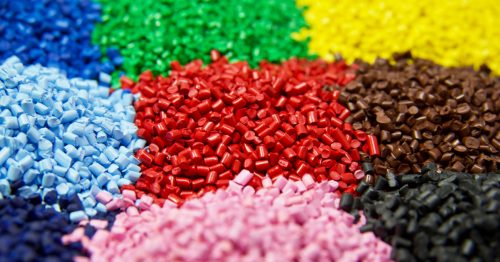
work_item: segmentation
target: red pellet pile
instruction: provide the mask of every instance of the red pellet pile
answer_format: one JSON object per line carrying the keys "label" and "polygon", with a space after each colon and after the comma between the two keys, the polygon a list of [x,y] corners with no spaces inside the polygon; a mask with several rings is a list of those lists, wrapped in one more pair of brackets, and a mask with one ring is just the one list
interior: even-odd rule
{"label": "red pellet pile", "polygon": [[363,173],[360,169],[360,151],[378,155],[378,146],[374,136],[367,136],[366,132],[353,130],[350,124],[344,122],[351,112],[337,101],[340,91],[328,92],[322,90],[326,87],[343,86],[354,79],[355,68],[347,66],[344,62],[328,63],[322,61],[290,60],[278,65],[263,62],[258,69],[252,69],[244,62],[230,63],[216,52],[211,52],[213,63],[204,68],[200,60],[183,66],[173,62],[170,77],[154,76],[149,72],[142,73],[137,84],[126,78],[121,79],[123,88],[128,88],[142,96],[134,105],[137,113],[135,123],[139,127],[138,135],[148,141],[149,148],[137,151],[136,157],[141,161],[142,175],[135,186],[124,186],[136,191],[139,196],[145,193],[152,195],[157,203],[161,203],[166,199],[178,203],[189,197],[227,186],[230,180],[244,168],[258,174],[248,183],[255,188],[261,188],[261,178],[267,174],[273,179],[281,175],[292,180],[298,180],[306,173],[313,174],[316,181],[331,179],[338,181],[340,191],[353,192]]}

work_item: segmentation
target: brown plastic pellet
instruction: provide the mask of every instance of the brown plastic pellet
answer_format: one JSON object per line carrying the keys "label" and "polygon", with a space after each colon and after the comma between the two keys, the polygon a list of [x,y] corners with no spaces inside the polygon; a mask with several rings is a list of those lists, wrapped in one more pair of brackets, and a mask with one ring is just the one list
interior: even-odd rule
{"label": "brown plastic pellet", "polygon": [[368,130],[377,137],[381,144],[380,148],[381,152],[380,157],[371,159],[377,166],[374,172],[378,175],[384,175],[389,167],[399,173],[418,172],[424,163],[435,162],[439,168],[474,173],[494,172],[500,170],[500,119],[500,78],[491,76],[487,67],[482,67],[478,72],[469,67],[457,68],[447,68],[426,60],[412,58],[410,53],[402,56],[395,56],[395,63],[380,59],[371,64],[358,61],[359,68],[357,78],[343,89],[340,95],[345,101],[346,107],[353,111],[346,121],[351,122],[353,129]]}

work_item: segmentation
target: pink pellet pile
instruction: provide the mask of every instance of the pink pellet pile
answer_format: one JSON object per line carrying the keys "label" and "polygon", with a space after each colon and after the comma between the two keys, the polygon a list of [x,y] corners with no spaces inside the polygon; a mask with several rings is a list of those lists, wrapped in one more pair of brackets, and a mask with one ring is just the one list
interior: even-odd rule
{"label": "pink pellet pile", "polygon": [[390,261],[390,246],[378,239],[371,233],[360,233],[359,228],[365,222],[363,216],[358,224],[353,225],[353,216],[338,209],[339,197],[335,191],[338,185],[335,181],[316,183],[307,175],[300,181],[293,181],[280,177],[272,184],[271,180],[263,181],[264,188],[256,192],[249,186],[242,186],[253,176],[248,172],[242,171],[227,189],[206,194],[202,198],[189,200],[180,208],[165,203],[163,208],[153,204],[150,209],[139,213],[134,205],[129,207],[126,212],[119,214],[110,232],[100,229],[91,240],[83,239],[82,243],[91,254],[91,261],[180,261],[365,261]]}

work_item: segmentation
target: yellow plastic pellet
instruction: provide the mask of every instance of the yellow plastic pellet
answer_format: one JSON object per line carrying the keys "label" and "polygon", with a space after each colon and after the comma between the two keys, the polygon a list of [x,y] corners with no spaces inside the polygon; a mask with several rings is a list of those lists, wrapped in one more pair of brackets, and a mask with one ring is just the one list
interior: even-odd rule
{"label": "yellow plastic pellet", "polygon": [[410,51],[416,57],[429,59],[446,66],[464,66],[472,65],[476,68],[483,64],[487,64],[496,74],[500,74],[500,5],[498,0],[409,0],[405,1],[397,0],[386,0],[382,1],[368,0],[297,0],[298,6],[306,6],[305,17],[310,26],[293,35],[296,40],[303,40],[310,37],[309,51],[315,53],[327,60],[333,60],[336,54],[341,54],[349,63],[359,58],[372,63],[377,57],[391,58],[392,53]]}

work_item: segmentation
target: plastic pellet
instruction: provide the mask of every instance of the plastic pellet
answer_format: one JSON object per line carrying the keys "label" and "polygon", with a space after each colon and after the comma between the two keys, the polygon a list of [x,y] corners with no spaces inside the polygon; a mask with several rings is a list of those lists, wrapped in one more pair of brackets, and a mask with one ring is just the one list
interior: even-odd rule
{"label": "plastic pellet", "polygon": [[[366,137],[368,144],[377,145],[376,141],[380,142],[380,146],[370,146],[369,150],[373,165],[369,170],[365,170],[366,174],[386,175],[388,168],[397,173],[418,173],[426,163],[435,162],[439,168],[470,173],[478,173],[497,172],[500,168],[500,137],[498,133],[500,126],[499,116],[500,110],[500,78],[492,75],[489,69],[484,67],[478,72],[469,67],[444,67],[428,60],[416,59],[409,53],[394,56],[398,65],[391,65],[390,61],[379,59],[373,64],[359,63],[360,69],[358,76],[340,92],[347,98],[347,105],[357,117],[346,119],[356,129],[363,130],[369,126],[376,132]],[[405,85],[398,84],[404,82],[413,84]],[[422,76],[427,72],[433,72],[426,76]],[[437,82],[443,83],[438,85],[431,85]]]}
{"label": "plastic pellet", "polygon": [[[358,129],[357,135],[342,120],[340,125],[332,124],[331,119],[340,117],[347,109],[336,100],[335,93],[323,90],[325,86],[344,86],[354,77],[354,69],[342,62],[332,63],[292,59],[281,64],[261,63],[260,69],[250,69],[246,63],[229,63],[224,56],[203,68],[200,60],[172,70],[169,77],[153,76],[151,71],[144,72],[137,83],[131,82],[130,88],[141,95],[135,106],[137,112],[135,122],[139,129],[137,134],[149,143],[149,147],[136,153],[136,158],[141,162],[142,174],[133,188],[138,193],[146,193],[161,199],[176,196],[184,199],[221,187],[225,187],[244,168],[259,175],[248,180],[248,184],[257,189],[261,187],[261,178],[268,175],[273,179],[280,177],[299,180],[308,173],[314,182],[332,179],[342,181],[338,190],[353,193],[359,180],[351,173],[360,169],[359,150],[368,152],[366,134]],[[233,106],[240,96],[245,99],[245,107]],[[248,179],[236,178],[235,183],[245,185]],[[375,140],[371,140],[371,148],[378,147]],[[357,145],[360,149],[351,148],[351,143]],[[357,140],[364,135],[365,139]]]}
{"label": "plastic pellet", "polygon": [[180,208],[165,204],[163,208],[153,205],[150,210],[138,213],[136,208],[130,207],[127,212],[119,214],[111,230],[98,230],[91,240],[82,242],[91,255],[90,261],[117,259],[125,259],[133,261],[144,260],[153,260],[160,256],[166,260],[198,261],[202,260],[219,261],[318,261],[322,259],[329,261],[390,261],[391,247],[375,238],[373,233],[360,233],[361,223],[353,224],[354,216],[339,210],[339,198],[332,187],[326,182],[315,185],[307,191],[298,192],[296,188],[291,187],[286,192],[274,187],[264,188],[257,191],[248,186],[235,190],[230,189],[207,193],[202,198],[189,200]]}
{"label": "plastic pellet", "polygon": [[442,260],[465,261],[491,261],[498,255],[499,243],[499,228],[500,214],[499,210],[500,178],[497,174],[487,174],[475,175],[445,171],[438,171],[435,164],[431,164],[423,168],[423,172],[418,174],[404,175],[397,177],[399,184],[390,189],[386,188],[377,189],[377,181],[374,187],[358,186],[358,192],[362,194],[360,198],[362,205],[356,209],[362,209],[367,217],[366,230],[372,231],[382,239],[393,246],[392,258],[397,261],[437,261]]}
{"label": "plastic pellet", "polygon": [[[211,59],[217,60],[221,57],[219,53],[210,51],[215,48],[233,60],[245,60],[255,67],[263,59],[276,62],[293,57],[307,57],[307,43],[292,40],[291,33],[296,32],[305,25],[301,10],[295,5],[295,1],[290,0],[278,1],[254,0],[232,1],[161,1],[147,0],[138,5],[135,1],[127,0],[116,1],[100,0],[103,6],[102,23],[98,24],[93,35],[93,41],[103,47],[118,47],[124,57],[123,69],[127,74],[128,78],[121,78],[121,82],[128,86],[130,78],[134,80],[145,70],[151,70],[156,74],[164,73],[171,68],[175,69],[177,64],[171,66],[171,61],[178,61],[183,64],[199,58],[208,63]],[[151,41],[136,41],[139,39],[151,39]],[[114,74],[114,80],[118,80],[118,74]]]}
{"label": "plastic pellet", "polygon": [[[500,43],[496,40],[500,32],[500,21],[497,15],[500,11],[500,7],[493,1],[488,0],[466,1],[445,0],[437,3],[431,0],[416,1],[418,0],[406,1],[389,0],[377,1],[364,0],[354,2],[346,0],[337,1],[323,0],[299,0],[296,4],[307,8],[304,15],[309,27],[304,27],[299,34],[294,34],[294,38],[299,40],[310,38],[309,50],[330,61],[341,55],[351,62],[359,58],[371,63],[378,57],[389,59],[393,53],[400,53],[410,51],[417,57],[429,59],[446,66],[467,66],[472,65],[477,68],[484,64],[488,65],[496,74],[500,74]],[[448,14],[455,14],[449,19],[441,19]]]}
{"label": "plastic pellet", "polygon": [[[45,66],[56,67],[67,73],[68,77],[81,77],[89,79],[100,80],[104,83],[110,83],[105,78],[98,78],[100,72],[105,75],[113,72],[117,66],[122,64],[122,58],[116,50],[109,49],[105,55],[101,55],[99,47],[91,43],[91,36],[95,24],[100,21],[101,9],[99,4],[91,1],[79,0],[57,1],[37,1],[22,0],[14,2],[6,1],[0,7],[0,24],[2,28],[0,32],[0,64],[15,54],[25,65],[40,64]],[[27,101],[19,105],[29,114],[33,114],[33,104]],[[68,113],[62,117],[63,121],[67,119]],[[47,105],[38,105],[39,108]],[[104,63],[100,60],[105,58]]]}
{"label": "plastic pellet", "polygon": [[[13,192],[4,189],[2,194],[8,195],[12,193],[25,197],[34,194],[43,195],[47,190],[60,196],[74,196],[78,194],[85,205],[76,210],[84,210],[90,212],[83,216],[79,212],[72,215],[71,221],[77,221],[95,214],[96,200],[85,200],[94,196],[101,190],[119,196],[119,184],[128,184],[137,180],[138,174],[131,175],[128,170],[140,170],[133,158],[137,138],[136,133],[137,129],[132,122],[135,115],[134,109],[131,104],[134,99],[129,91],[117,91],[109,95],[109,89],[98,85],[97,82],[78,79],[68,79],[56,70],[37,65],[24,67],[16,57],[12,57],[0,66],[0,72],[9,72],[9,74],[0,74],[0,81],[11,84],[0,89],[0,96],[9,98],[9,103],[2,107],[4,112],[17,116],[2,117],[0,124],[1,139],[0,164],[6,168],[0,168],[0,177],[8,180],[11,187],[18,182],[24,183]],[[123,136],[118,139],[107,137],[99,141],[91,138],[98,137],[101,132],[111,132],[118,128]],[[27,120],[30,128],[14,125],[23,119]],[[25,104],[28,96],[32,100],[33,109]],[[54,203],[53,197],[49,197],[49,206]],[[99,114],[103,109],[107,114]]]}
{"label": "plastic pellet", "polygon": [[[0,242],[0,260],[7,261],[35,261],[41,259],[47,261],[71,261],[74,256],[80,256],[85,255],[79,242],[69,245],[64,245],[61,240],[62,236],[68,234],[78,227],[76,224],[71,224],[67,214],[57,212],[54,208],[43,205],[39,195],[35,194],[27,199],[17,197],[6,199],[0,199]],[[45,197],[46,201],[55,203],[56,199],[49,201],[49,192]]]}

